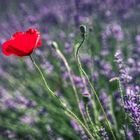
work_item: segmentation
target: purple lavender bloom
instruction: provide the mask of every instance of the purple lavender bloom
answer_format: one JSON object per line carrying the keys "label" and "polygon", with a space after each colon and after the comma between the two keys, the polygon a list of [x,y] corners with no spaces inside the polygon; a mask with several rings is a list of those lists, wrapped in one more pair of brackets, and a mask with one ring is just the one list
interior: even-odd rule
{"label": "purple lavender bloom", "polygon": [[124,85],[128,83],[132,80],[132,77],[130,76],[129,75],[126,68],[123,63],[123,59],[122,54],[120,50],[118,50],[115,55],[115,61],[117,64],[119,71],[120,74],[119,75],[121,83]]}
{"label": "purple lavender bloom", "polygon": [[80,137],[81,140],[89,140],[89,139],[85,133],[81,126],[76,123],[75,120],[71,120],[70,122],[72,126],[75,131]]}
{"label": "purple lavender bloom", "polygon": [[38,112],[38,115],[43,115],[47,113],[47,109],[45,107],[41,107]]}
{"label": "purple lavender bloom", "polygon": [[121,107],[121,103],[122,105],[121,101],[121,97],[119,92],[117,91],[116,91],[113,96],[114,98],[114,99],[116,106],[115,104],[115,109],[116,111],[120,111]]}
{"label": "purple lavender bloom", "polygon": [[60,69],[61,67],[61,76],[63,80],[68,80],[69,78],[69,74],[67,70],[66,69],[66,68],[62,62]]}
{"label": "purple lavender bloom", "polygon": [[127,140],[134,140],[134,136],[132,135],[134,135],[132,130],[128,129],[127,132]]}
{"label": "purple lavender bloom", "polygon": [[105,39],[106,39],[112,35],[117,41],[122,41],[123,39],[124,33],[123,35],[122,29],[120,25],[116,23],[112,24],[109,24],[106,28],[104,32],[102,32],[102,38]]}
{"label": "purple lavender bloom", "polygon": [[54,140],[55,136],[54,132],[53,131],[53,130],[50,125],[47,125],[46,127],[47,133],[50,139]]}
{"label": "purple lavender bloom", "polygon": [[16,133],[9,130],[4,130],[6,131],[2,132],[2,134],[0,132],[0,135],[2,135],[6,137],[9,139],[15,139],[16,137]]}
{"label": "purple lavender bloom", "polygon": [[102,74],[107,77],[110,78],[112,75],[112,68],[110,64],[104,61],[102,61],[100,62],[101,70],[101,74]]}
{"label": "purple lavender bloom", "polygon": [[105,128],[100,128],[99,132],[100,136],[103,140],[109,140],[109,138],[106,131],[105,132]]}
{"label": "purple lavender bloom", "polygon": [[89,68],[90,68],[91,64],[91,59],[89,55],[82,55],[81,60],[81,62]]}
{"label": "purple lavender bloom", "polygon": [[4,106],[7,108],[12,109],[16,109],[17,105],[17,103],[12,99],[14,98],[9,98],[4,101]]}
{"label": "purple lavender bloom", "polygon": [[[110,112],[110,103],[109,98],[106,93],[107,92],[102,91],[99,97],[99,98],[104,109],[107,115],[108,119],[112,124],[113,120],[112,116]],[[102,117],[103,116],[99,117],[102,118]],[[104,118],[103,117],[103,119],[104,119]]]}
{"label": "purple lavender bloom", "polygon": [[19,118],[21,122],[22,123],[27,125],[31,125],[30,126],[35,122],[37,121],[38,113],[34,112],[26,112],[24,115]]}
{"label": "purple lavender bloom", "polygon": [[79,106],[82,111],[83,114],[87,114],[86,113],[84,105],[84,102],[82,101],[80,101]]}
{"label": "purple lavender bloom", "polygon": [[51,74],[52,73],[54,68],[53,69],[53,65],[48,61],[46,61],[42,64],[41,65],[42,69],[44,69],[47,74]]}
{"label": "purple lavender bloom", "polygon": [[65,42],[64,47],[64,51],[66,54],[70,54],[72,52],[72,48],[70,43],[69,42]]}
{"label": "purple lavender bloom", "polygon": [[116,24],[113,24],[111,27],[111,29],[112,33],[117,40],[120,41],[123,39],[123,35],[124,36],[120,25]]}
{"label": "purple lavender bloom", "polygon": [[69,78],[69,75],[67,71],[65,71],[61,73],[63,79],[66,80]]}
{"label": "purple lavender bloom", "polygon": [[132,79],[128,74],[127,70],[123,63],[122,55],[120,51],[118,51],[115,55],[115,60],[117,63],[119,68],[120,74],[120,79],[122,84],[124,85],[125,89],[124,102],[124,108],[130,118],[131,122],[134,127],[138,132],[140,135],[140,108],[139,103],[140,97],[139,99],[139,94],[137,94],[137,93],[139,89],[139,87],[137,86],[129,86],[128,84],[131,79]]}
{"label": "purple lavender bloom", "polygon": [[80,130],[79,125],[74,121],[76,120],[71,120],[70,122],[73,128],[76,132],[79,132]]}
{"label": "purple lavender bloom", "polygon": [[138,132],[140,135],[140,107],[139,103],[140,99],[139,95],[134,92],[136,91],[132,90],[134,89],[130,87],[128,88],[127,88],[125,97],[124,98],[124,108],[127,113],[128,113],[128,117],[129,116],[134,127]]}
{"label": "purple lavender bloom", "polygon": [[97,71],[94,71],[92,74],[92,81],[95,82],[97,81],[99,74]]}
{"label": "purple lavender bloom", "polygon": [[77,76],[74,75],[73,78],[74,82],[76,86],[77,87],[81,89],[84,89],[84,85],[82,80],[81,77]]}
{"label": "purple lavender bloom", "polygon": [[138,46],[140,46],[140,35],[138,35],[140,34],[136,35],[135,39]]}
{"label": "purple lavender bloom", "polygon": [[33,120],[31,116],[29,116],[25,115],[21,117],[20,120],[22,123],[30,125],[33,123]]}

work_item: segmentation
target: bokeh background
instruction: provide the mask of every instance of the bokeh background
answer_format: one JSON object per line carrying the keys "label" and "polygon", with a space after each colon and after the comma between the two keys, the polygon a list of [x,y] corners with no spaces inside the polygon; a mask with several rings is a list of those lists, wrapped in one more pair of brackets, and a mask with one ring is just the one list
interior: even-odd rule
{"label": "bokeh background", "polygon": [[[62,61],[51,47],[50,42],[54,40],[58,43],[60,49],[65,56],[73,71],[73,75],[80,99],[81,109],[82,107],[82,98],[83,84],[74,58],[73,49],[74,44],[81,41],[79,26],[83,24],[87,26],[87,39],[80,51],[81,61],[88,75],[93,82],[110,121],[112,126],[116,123],[118,128],[113,131],[118,132],[118,139],[123,140],[122,129],[122,118],[120,102],[120,97],[118,93],[118,87],[116,82],[109,83],[110,79],[118,75],[118,69],[114,61],[114,55],[117,50],[121,50],[126,68],[130,75],[129,90],[132,88],[139,92],[140,58],[140,4],[140,0],[29,0],[24,0],[20,1],[16,0],[0,0],[0,44],[11,37],[11,35],[17,31],[24,31],[31,27],[36,28],[41,32],[42,46],[34,52],[34,56],[37,62],[41,67],[49,84],[53,91],[65,101],[72,110],[78,114],[78,109],[66,69]],[[21,139],[26,140],[86,140],[87,138],[85,132],[74,121],[65,116],[61,108],[57,102],[48,95],[38,73],[33,66],[29,57],[19,58],[14,56],[6,57],[1,52],[0,57],[0,140],[17,140]],[[140,139],[138,134],[130,123],[128,130],[128,136],[127,140]],[[100,122],[105,121],[100,110]]]}

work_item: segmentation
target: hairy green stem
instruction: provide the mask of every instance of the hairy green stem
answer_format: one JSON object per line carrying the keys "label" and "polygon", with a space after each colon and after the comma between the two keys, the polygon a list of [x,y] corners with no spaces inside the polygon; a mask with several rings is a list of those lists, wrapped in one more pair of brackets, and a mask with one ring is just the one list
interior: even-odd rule
{"label": "hairy green stem", "polygon": [[74,113],[69,110],[68,111],[67,110],[68,114],[66,113],[68,116],[76,121],[77,121],[78,124],[82,126],[82,127],[91,139],[91,140],[95,140],[91,133],[88,129],[81,121]]}
{"label": "hairy green stem", "polygon": [[120,92],[122,105],[123,107],[124,115],[125,115],[124,119],[125,125],[124,132],[126,139],[127,137],[127,115],[124,108],[124,97],[123,90],[120,79],[119,78],[117,79]]}
{"label": "hairy green stem", "polygon": [[94,125],[91,118],[89,113],[88,104],[86,104],[85,107],[87,116],[93,130],[94,130]]}
{"label": "hairy green stem", "polygon": [[66,69],[67,69],[69,78],[74,92],[77,104],[79,108],[79,110],[81,114],[83,120],[86,126],[88,127],[88,124],[86,123],[86,119],[83,113],[83,112],[80,107],[80,100],[77,92],[76,87],[74,83],[74,81],[72,75],[71,69],[65,57],[62,53],[58,48],[55,48],[56,52],[60,58],[61,58],[65,65]]}
{"label": "hairy green stem", "polygon": [[103,113],[106,120],[106,122],[110,131],[112,135],[114,140],[116,140],[115,136],[109,122],[106,114],[102,105],[96,92],[91,82],[90,81],[88,76],[82,67],[82,65],[80,61],[79,56],[78,57],[79,50],[83,43],[84,43],[85,37],[83,37],[83,39],[80,44],[77,50],[78,50],[76,53],[76,58],[78,65],[79,68],[82,74],[86,77],[89,84],[94,94],[101,109]]}
{"label": "hairy green stem", "polygon": [[74,118],[77,123],[83,127],[83,128],[86,132],[89,137],[93,140],[94,140],[93,136],[92,135],[89,131],[88,129],[80,120],[71,110],[66,107],[61,99],[61,98],[56,95],[55,94],[50,88],[48,85],[48,84],[43,74],[43,73],[39,67],[36,63],[32,56],[30,54],[30,58],[33,64],[38,71],[41,76],[42,79],[48,92],[53,97],[57,100],[58,100],[58,101],[63,109],[65,113],[67,116],[71,116],[71,118]]}
{"label": "hairy green stem", "polygon": [[[94,112],[95,119],[95,123],[98,124],[98,112],[96,111],[96,107],[97,108],[95,103],[91,98],[92,98],[90,94],[90,97],[91,102]],[[80,74],[80,75],[82,79],[82,81],[87,91],[88,91],[85,78],[84,77],[83,73],[80,68],[79,63],[80,62],[76,62],[78,63],[78,67]],[[78,57],[79,50],[81,47],[85,40],[85,35],[83,35],[82,38],[82,40],[77,49],[75,54],[76,60],[80,59]]]}

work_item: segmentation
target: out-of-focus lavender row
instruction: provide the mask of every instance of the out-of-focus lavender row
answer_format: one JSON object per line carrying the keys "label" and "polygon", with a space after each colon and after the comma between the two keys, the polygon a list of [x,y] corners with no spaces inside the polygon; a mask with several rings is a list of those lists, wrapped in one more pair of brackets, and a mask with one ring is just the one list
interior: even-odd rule
{"label": "out-of-focus lavender row", "polygon": [[[76,65],[73,55],[73,45],[82,38],[79,37],[79,25],[84,24],[88,26],[87,39],[81,51],[81,61],[84,68],[93,83],[98,93],[99,98],[106,113],[109,121],[117,139],[138,140],[140,133],[140,99],[139,94],[140,86],[139,82],[140,66],[140,29],[139,22],[140,17],[139,13],[140,7],[140,1],[138,0],[83,0],[42,0],[9,2],[8,0],[0,1],[0,3],[2,10],[0,20],[0,45],[16,31],[23,31],[30,27],[36,28],[40,31],[43,44],[41,48],[35,51],[34,54],[44,72],[45,75],[48,79],[50,85],[57,95],[61,97],[66,103],[71,108],[78,113],[78,108],[76,105],[73,92],[71,86],[69,76],[65,66],[62,61],[56,53],[51,47],[50,43],[52,40],[56,40],[65,56],[73,71],[72,76],[75,85],[78,91],[80,98],[79,106],[86,117],[86,112],[83,100],[84,96],[87,92],[91,92],[87,80],[85,85],[83,82]],[[22,61],[12,56],[8,58],[0,55],[0,81],[1,85],[0,90],[0,119],[0,138],[19,139],[19,138],[26,139],[48,139],[52,140],[79,139],[85,140],[89,138],[82,128],[73,120],[69,120],[64,116],[62,112],[58,107],[57,103],[47,96],[39,78],[30,60],[26,56]],[[99,113],[98,120],[102,125],[95,124],[97,136],[105,140],[107,140],[111,137],[107,127],[104,123],[105,117],[99,108],[98,113]],[[123,100],[121,97],[117,82],[115,81],[109,83],[109,80],[115,77],[119,77],[124,95]],[[90,109],[90,113],[93,119],[95,117],[92,110],[92,104],[89,100],[88,105]]]}

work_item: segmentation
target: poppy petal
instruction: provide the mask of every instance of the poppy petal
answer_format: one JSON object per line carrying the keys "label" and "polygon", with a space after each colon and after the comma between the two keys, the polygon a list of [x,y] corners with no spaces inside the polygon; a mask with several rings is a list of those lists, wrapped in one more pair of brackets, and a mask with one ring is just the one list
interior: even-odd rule
{"label": "poppy petal", "polygon": [[39,47],[41,44],[40,34],[37,30],[30,28],[25,32],[17,32],[14,34],[13,35],[10,40],[8,40],[2,44],[2,50],[3,54],[7,55],[8,56],[12,54],[14,54],[14,55],[22,57],[22,56],[26,56],[32,53],[34,48]]}

